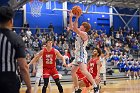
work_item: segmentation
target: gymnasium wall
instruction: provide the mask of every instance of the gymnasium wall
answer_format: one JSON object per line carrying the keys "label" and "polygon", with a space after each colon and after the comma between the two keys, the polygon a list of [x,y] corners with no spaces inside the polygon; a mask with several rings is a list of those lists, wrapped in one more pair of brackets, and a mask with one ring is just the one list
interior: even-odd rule
{"label": "gymnasium wall", "polygon": [[[32,16],[30,13],[30,7],[29,3],[27,4],[26,5],[26,13],[27,11],[26,18],[27,21],[30,25],[30,27],[35,28],[38,26],[38,27],[43,28],[47,28],[51,22],[53,24],[55,28],[54,27],[54,32],[61,33],[63,30],[63,26],[64,26],[63,22],[63,18],[62,11],[52,11],[52,10],[55,6],[53,1],[51,4],[51,9],[46,9],[46,4],[43,5],[42,12],[42,16],[37,18]],[[95,14],[82,14],[80,18],[79,19],[79,25],[84,21],[88,21],[91,25],[93,30],[94,29],[98,29],[96,30],[105,29],[107,34],[109,33],[109,26],[110,24],[109,19],[109,15]],[[22,27],[23,25],[23,11],[21,10],[17,10],[19,11],[16,11],[14,19],[14,26],[17,27]],[[105,6],[97,6],[93,5],[89,8],[88,12],[109,12],[109,7]],[[120,20],[119,16],[113,16],[113,25],[116,31],[120,27],[124,27],[125,25],[121,19]],[[139,18],[135,17],[134,17],[130,23],[128,25],[130,28],[133,27],[135,31],[139,31]],[[124,9],[116,8],[119,13],[129,14],[133,15],[136,10],[132,9],[131,10],[126,8]],[[68,9],[72,9],[73,6],[78,5],[82,8],[82,9],[84,12],[87,6],[88,5],[79,4],[67,3]],[[0,0],[0,5],[7,5],[7,3],[6,2],[10,0]],[[62,9],[62,3],[60,3],[56,2],[56,8],[58,8]],[[126,22],[127,23],[131,17],[125,17],[127,16],[123,17]],[[104,25],[104,28],[101,26]],[[115,11],[112,12],[116,13]]]}
{"label": "gymnasium wall", "polygon": [[14,20],[14,27],[22,27],[23,25],[23,10],[17,10],[15,11]]}
{"label": "gymnasium wall", "polygon": [[[26,9],[27,15],[26,13],[27,18],[27,22],[31,25],[29,26],[35,28],[37,26],[41,28],[47,28],[50,22],[51,23],[54,25],[54,32],[60,33],[62,32],[64,27],[62,26],[64,26],[63,22],[63,18],[62,11],[52,11],[52,10],[55,6],[54,7],[54,2],[52,2],[51,7],[51,11],[50,9],[46,9],[46,5],[44,4],[42,8],[42,16],[37,18],[32,16],[30,13],[30,7],[29,3],[27,4],[26,5]],[[109,15],[105,15],[103,16],[99,14],[82,14],[82,15],[79,20],[79,26],[82,22],[87,21],[92,25],[92,29],[96,29],[98,30],[102,29],[106,29],[106,33],[108,33],[109,29]],[[109,7],[105,6],[102,6],[98,7],[94,5],[92,5],[89,10],[89,12],[101,12],[99,11],[104,12],[109,12]],[[73,6],[78,5],[82,8],[83,12],[85,10],[87,6],[82,4],[76,4],[68,3],[67,5],[70,10]],[[62,9],[62,3],[60,3],[56,2],[56,8]],[[102,28],[102,25],[104,25],[104,28]],[[89,19],[91,20],[86,20]]]}
{"label": "gymnasium wall", "polygon": [[[14,16],[14,27],[22,27],[23,25],[23,10],[16,10]],[[9,6],[8,2],[10,1],[8,0],[0,0],[0,6]],[[19,32],[19,30],[16,31]]]}
{"label": "gymnasium wall", "polygon": [[[121,20],[119,16],[113,16],[113,25],[116,32],[120,26],[122,29],[125,25],[123,21]],[[131,29],[133,26],[134,30],[135,31],[139,31],[139,18],[137,17],[133,17],[133,18],[128,25]],[[131,9],[125,8],[121,9],[123,8],[116,8],[117,11],[121,14],[126,14],[133,15],[135,13],[136,9]],[[132,18],[127,16],[122,16],[122,17],[126,23]],[[115,13],[116,13],[114,10],[112,11]],[[138,12],[137,13],[138,15]]]}
{"label": "gymnasium wall", "polygon": [[[33,17],[30,12],[32,11],[30,11],[31,9],[29,4],[30,3],[26,4],[26,13],[27,11],[26,15],[26,19],[30,26],[30,27],[35,28],[37,27],[42,28],[48,28],[49,24],[52,23],[54,27],[54,32],[57,32],[58,34],[62,32],[63,30],[63,17],[62,12],[58,11],[52,11],[53,8],[54,10],[55,5],[54,7],[54,2],[51,2],[51,9],[46,9],[46,5],[44,2],[41,12],[41,16],[39,17]],[[62,10],[62,3],[60,3],[56,2],[57,8],[61,8]]]}

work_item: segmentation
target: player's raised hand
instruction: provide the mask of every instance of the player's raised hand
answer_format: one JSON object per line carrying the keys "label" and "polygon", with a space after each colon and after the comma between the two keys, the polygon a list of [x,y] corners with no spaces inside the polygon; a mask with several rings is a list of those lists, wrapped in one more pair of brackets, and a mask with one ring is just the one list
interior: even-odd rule
{"label": "player's raised hand", "polygon": [[70,17],[73,17],[74,16],[71,10],[68,12]]}

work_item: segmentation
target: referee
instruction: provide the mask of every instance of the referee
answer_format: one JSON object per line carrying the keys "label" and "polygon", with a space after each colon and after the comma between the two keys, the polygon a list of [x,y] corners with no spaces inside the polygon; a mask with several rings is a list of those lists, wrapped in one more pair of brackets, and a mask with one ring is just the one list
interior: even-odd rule
{"label": "referee", "polygon": [[6,6],[1,6],[0,9],[0,92],[3,93],[19,93],[20,85],[19,79],[18,78],[16,74],[17,68],[17,66],[19,66],[21,74],[22,77],[27,87],[26,93],[31,93],[31,87],[29,75],[29,71],[26,60],[25,59],[25,48],[24,44],[22,40],[18,35],[13,32],[12,31],[13,21],[13,17],[14,13],[12,9],[10,7]]}

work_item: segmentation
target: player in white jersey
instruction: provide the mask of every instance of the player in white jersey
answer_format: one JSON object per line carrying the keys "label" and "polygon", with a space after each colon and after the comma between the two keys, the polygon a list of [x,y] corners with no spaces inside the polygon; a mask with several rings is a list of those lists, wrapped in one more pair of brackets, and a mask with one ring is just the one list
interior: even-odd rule
{"label": "player in white jersey", "polygon": [[[109,52],[107,48],[105,47],[103,52],[102,50],[102,53],[100,57],[100,61],[102,66],[101,65],[100,73],[101,73],[103,77],[104,85],[106,85],[106,63],[107,59],[109,56]],[[105,53],[106,51],[106,55]]]}
{"label": "player in white jersey", "polygon": [[[40,79],[41,77],[42,79],[43,71],[43,62],[42,57],[35,63],[34,64],[32,60],[28,65],[31,66],[29,65],[33,64],[33,72],[36,72],[36,78],[34,88],[34,92],[32,93],[37,93],[38,91],[38,86]],[[51,89],[52,91],[51,86],[50,80],[48,86],[49,89],[49,93],[51,93]]]}
{"label": "player in white jersey", "polygon": [[102,65],[100,70],[100,74],[101,73],[103,77],[104,85],[106,85],[106,59],[103,53],[102,52],[100,59],[101,65]]}
{"label": "player in white jersey", "polygon": [[84,74],[92,84],[94,88],[94,92],[97,93],[99,93],[99,90],[95,82],[95,81],[90,73],[88,72],[87,67],[87,53],[86,48],[88,41],[88,37],[87,32],[90,30],[91,26],[89,23],[85,22],[84,21],[80,27],[79,29],[78,26],[78,20],[79,16],[76,16],[76,18],[74,22],[72,22],[73,14],[71,10],[69,13],[69,15],[70,29],[74,31],[74,33],[75,31],[77,35],[75,45],[75,50],[76,48],[75,53],[76,51],[75,56],[74,65],[72,66],[71,75],[72,73],[72,78],[74,83],[75,89],[75,93],[81,93],[81,89],[79,89],[78,82],[77,74],[76,73],[79,67],[81,71]]}

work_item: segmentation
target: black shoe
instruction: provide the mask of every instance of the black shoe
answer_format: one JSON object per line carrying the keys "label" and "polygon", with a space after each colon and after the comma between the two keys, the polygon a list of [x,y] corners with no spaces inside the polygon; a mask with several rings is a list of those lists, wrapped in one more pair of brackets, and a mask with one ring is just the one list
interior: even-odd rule
{"label": "black shoe", "polygon": [[106,81],[104,81],[104,85],[106,85]]}
{"label": "black shoe", "polygon": [[76,90],[75,89],[75,93],[81,93],[83,91],[80,89]]}
{"label": "black shoe", "polygon": [[99,87],[94,87],[93,90],[94,88],[94,93],[99,93]]}

